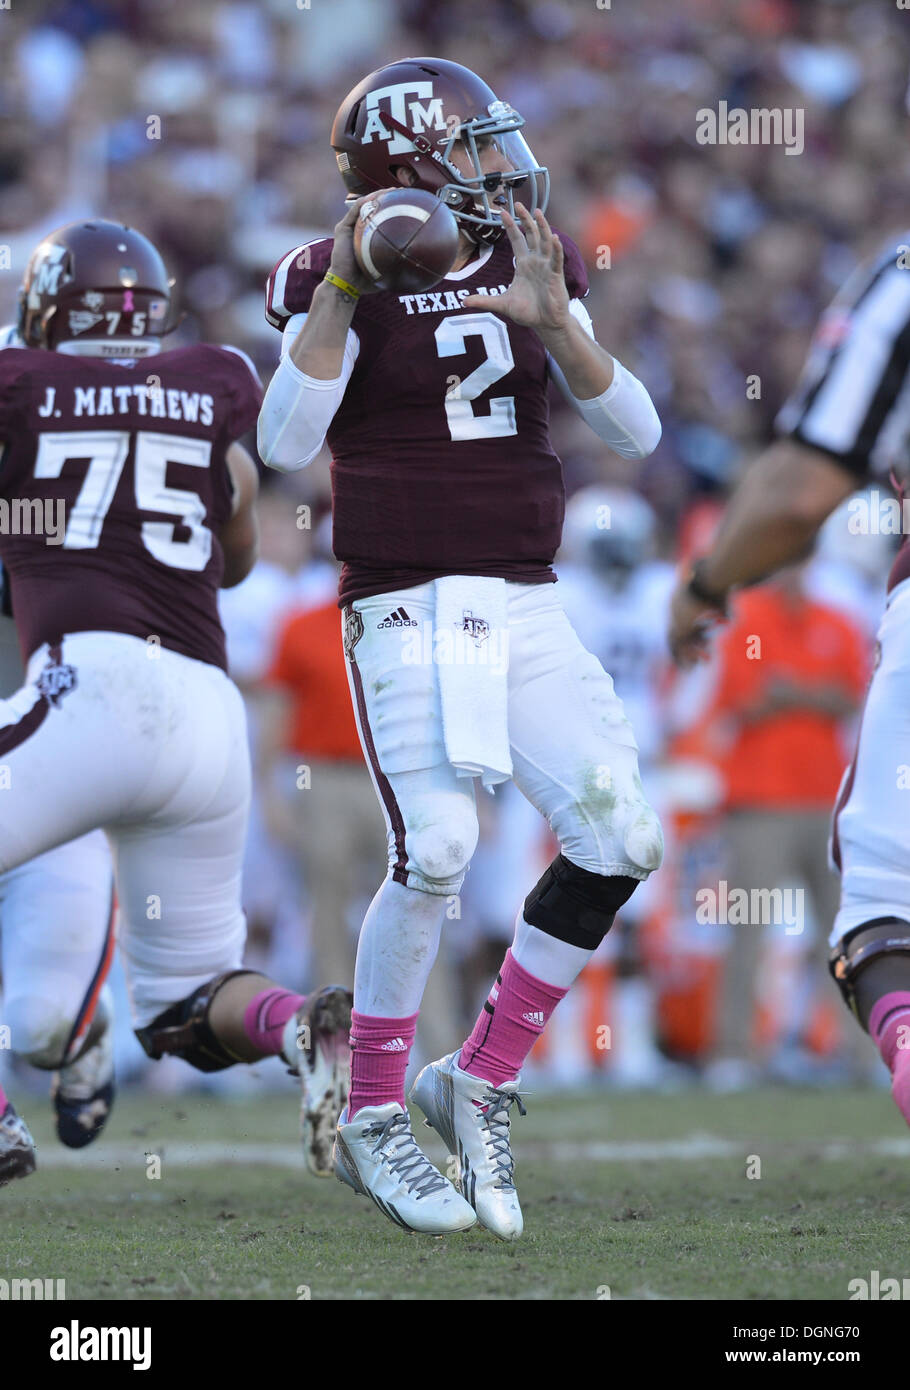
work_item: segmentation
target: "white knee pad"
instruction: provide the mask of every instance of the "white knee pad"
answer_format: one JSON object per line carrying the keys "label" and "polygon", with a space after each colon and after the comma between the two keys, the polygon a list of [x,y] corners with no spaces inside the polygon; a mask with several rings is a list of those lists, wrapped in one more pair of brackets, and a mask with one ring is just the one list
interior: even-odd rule
{"label": "white knee pad", "polygon": [[73,1028],[73,1019],[54,999],[33,995],[7,998],[3,1011],[4,1020],[9,1028],[12,1051],[36,1068],[55,1071],[62,1065],[67,1044]]}
{"label": "white knee pad", "polygon": [[562,823],[554,825],[563,853],[573,862],[598,874],[621,874],[643,880],[660,867],[663,856],[663,834],[658,816],[637,787],[620,796],[611,786],[590,790],[580,807],[576,807],[566,834]]}
{"label": "white knee pad", "polygon": [[632,864],[649,874],[658,869],[662,862],[664,846],[662,829],[658,816],[650,805],[642,800],[634,809],[627,821],[623,834],[623,844]]}
{"label": "white knee pad", "polygon": [[477,817],[474,811],[459,806],[446,812],[446,808],[439,808],[431,818],[414,817],[406,832],[408,886],[431,894],[446,896],[459,893],[467,868],[476,848],[479,832]]}

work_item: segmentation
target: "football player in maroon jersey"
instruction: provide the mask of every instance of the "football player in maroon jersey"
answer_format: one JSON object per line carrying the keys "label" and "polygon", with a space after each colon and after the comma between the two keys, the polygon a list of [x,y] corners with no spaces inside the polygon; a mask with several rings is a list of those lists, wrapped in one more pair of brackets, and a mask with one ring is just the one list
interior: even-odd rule
{"label": "football player in maroon jersey", "polygon": [[[260,415],[260,450],[267,463],[284,471],[305,466],[328,438],[332,453],[335,552],[344,563],[340,593],[351,688],[362,740],[389,828],[389,871],[363,922],[355,978],[352,1093],[336,1139],[336,1174],[402,1227],[435,1232],[468,1228],[476,1219],[505,1240],[521,1235],[522,1218],[513,1178],[509,1118],[518,1097],[520,1067],[546,1023],[634,890],[661,862],[659,821],[641,792],[635,739],[609,677],[572,631],[552,584],[564,509],[562,470],[549,440],[547,386],[552,378],[601,439],[626,457],[645,457],[659,442],[660,424],[645,388],[596,341],[586,308],[587,274],[576,246],[545,221],[549,178],[524,141],[521,116],[466,67],[436,59],[410,59],[381,68],[355,87],[340,107],[330,139],[352,204],[333,234],[289,252],[268,280],[267,318],[284,332],[282,355]],[[562,848],[517,915],[515,940],[470,1037],[450,1055],[423,1070],[411,1095],[459,1161],[458,1190],[432,1166],[415,1143],[405,1105],[404,1077],[424,985],[478,836],[473,777],[490,787],[510,776],[547,819]],[[377,293],[353,257],[352,230],[362,200],[378,189],[399,186],[434,191],[458,218],[461,248],[451,273],[427,294]]]}
{"label": "football player in maroon jersey", "polygon": [[[101,220],[62,227],[42,240],[29,261],[20,301],[19,345],[0,350],[0,549],[26,671],[26,684],[0,706],[0,874],[101,827],[113,850],[120,915],[120,938],[137,1034],[150,1057],[174,1053],[204,1072],[280,1053],[304,1083],[306,1157],[312,1170],[328,1173],[337,1110],[347,1096],[350,995],[339,986],[304,998],[241,966],[246,927],[240,901],[241,863],[249,800],[250,776],[243,702],[228,675],[216,593],[243,580],[255,560],[257,470],[239,439],[256,420],[262,393],[251,362],[234,349],[199,344],[161,352],[172,292],[161,256],[148,239],[129,227]],[[64,909],[58,918],[59,961],[52,930],[42,944],[46,968],[4,983],[26,1011],[47,1009],[73,924]],[[28,1135],[0,1091],[0,1181],[31,1171]],[[66,991],[58,991],[56,1033],[63,1048],[74,1029]],[[4,947],[29,924],[12,911],[2,922]],[[4,964],[22,957],[5,948]]]}

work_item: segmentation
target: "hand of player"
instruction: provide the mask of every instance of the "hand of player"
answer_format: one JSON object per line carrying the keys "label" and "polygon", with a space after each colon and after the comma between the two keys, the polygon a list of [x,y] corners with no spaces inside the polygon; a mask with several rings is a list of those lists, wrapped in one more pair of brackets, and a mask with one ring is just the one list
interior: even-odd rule
{"label": "hand of player", "polygon": [[550,228],[542,212],[538,211],[532,217],[522,203],[515,203],[518,222],[503,209],[501,214],[503,223],[515,256],[515,274],[511,284],[504,294],[493,296],[470,295],[461,302],[464,309],[481,309],[503,315],[518,324],[544,331],[558,331],[570,322],[569,297],[564,278],[564,255],[562,245]]}
{"label": "hand of player", "polygon": [[330,266],[331,271],[363,294],[373,293],[377,292],[377,286],[360,268],[356,259],[353,242],[354,228],[362,205],[376,195],[368,194],[355,199],[348,205],[345,214],[334,228],[334,243]]}
{"label": "hand of player", "polygon": [[811,699],[807,691],[785,676],[779,676],[773,672],[766,672],[766,679],[758,694],[740,710],[741,718],[748,723],[754,723],[794,709],[811,707]]}
{"label": "hand of player", "polygon": [[671,600],[668,641],[671,653],[676,664],[683,669],[688,669],[708,659],[711,629],[723,620],[722,615],[714,608],[696,599],[689,590],[687,582],[684,578],[678,583]]}
{"label": "hand of player", "polygon": [[809,711],[834,718],[844,718],[853,712],[857,703],[855,696],[837,681],[828,681],[804,683],[785,674],[771,678],[767,687],[767,698],[774,712],[794,710]]}

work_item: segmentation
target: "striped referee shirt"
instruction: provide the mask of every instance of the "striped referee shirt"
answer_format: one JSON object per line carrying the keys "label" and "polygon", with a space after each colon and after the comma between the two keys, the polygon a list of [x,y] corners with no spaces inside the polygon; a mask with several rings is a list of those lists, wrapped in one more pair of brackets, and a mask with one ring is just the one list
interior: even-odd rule
{"label": "striped referee shirt", "polygon": [[879,255],[856,270],[821,317],[799,383],[775,420],[777,432],[831,456],[863,481],[869,477],[886,478],[893,471],[898,478],[907,478],[910,462],[910,230],[902,237],[891,237]]}

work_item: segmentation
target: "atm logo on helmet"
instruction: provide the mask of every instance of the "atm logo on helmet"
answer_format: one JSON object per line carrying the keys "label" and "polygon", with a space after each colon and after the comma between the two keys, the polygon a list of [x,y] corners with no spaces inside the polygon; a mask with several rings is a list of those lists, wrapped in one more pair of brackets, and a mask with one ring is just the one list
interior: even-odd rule
{"label": "atm logo on helmet", "polygon": [[389,104],[389,114],[397,121],[407,125],[416,135],[432,129],[445,131],[446,123],[443,115],[442,98],[433,96],[433,84],[428,81],[392,85],[369,92],[366,97],[367,117],[361,143],[372,143],[374,135],[389,142],[389,155],[413,153],[413,144],[401,134],[390,132],[383,123],[383,117],[379,107],[380,101],[387,100]]}
{"label": "atm logo on helmet", "polygon": [[59,291],[61,278],[64,268],[64,261],[67,254],[67,247],[52,245],[46,248],[39,247],[35,257],[34,276],[29,287],[29,309],[40,309],[40,295],[45,294],[56,295]]}

